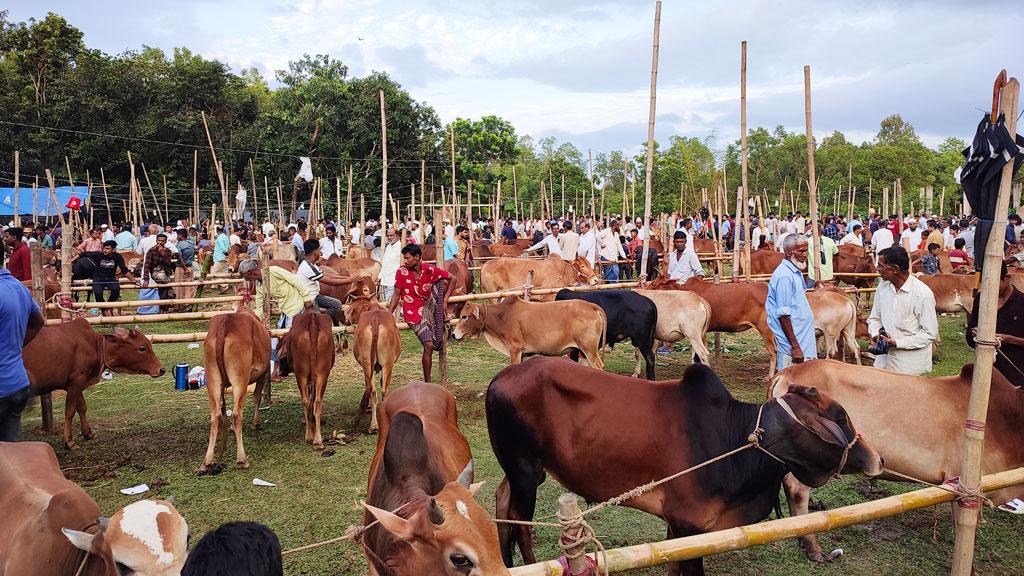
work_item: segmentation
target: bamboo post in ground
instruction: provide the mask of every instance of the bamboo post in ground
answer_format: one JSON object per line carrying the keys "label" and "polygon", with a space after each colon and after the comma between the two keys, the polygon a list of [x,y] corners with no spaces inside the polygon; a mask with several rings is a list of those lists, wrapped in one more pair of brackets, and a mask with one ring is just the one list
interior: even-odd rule
{"label": "bamboo post in ground", "polygon": [[806,136],[808,156],[808,177],[809,209],[812,227],[812,258],[816,280],[821,281],[821,269],[819,223],[814,157],[815,146],[813,137],[811,107],[810,76],[810,65],[804,66],[805,108]]}
{"label": "bamboo post in ground", "polygon": [[[457,201],[455,200],[456,196],[456,171],[455,156],[456,150],[455,146],[454,125],[454,120],[450,126],[451,176],[451,184],[450,193],[452,197],[454,206],[456,206],[455,211],[453,214],[453,225],[455,225],[457,221]],[[442,242],[438,241],[439,245]]]}
{"label": "bamboo post in ground", "polygon": [[865,216],[866,218],[870,216],[872,210],[871,206],[872,202],[872,187],[873,183],[871,178],[869,176],[868,199],[867,208]]}
{"label": "bamboo post in ground", "polygon": [[[46,313],[45,284],[42,270],[43,266],[42,247],[41,243],[37,242],[29,245],[30,255],[30,264],[32,275],[32,296],[45,319]],[[44,432],[51,433],[54,428],[52,397],[50,393],[41,395],[41,409],[42,425]]]}
{"label": "bamboo post in ground", "polygon": [[[444,269],[444,252],[441,248],[441,233],[443,230],[442,217],[443,219],[443,211],[435,209],[433,211],[433,217],[435,224],[435,228],[436,264],[439,268]],[[442,345],[439,351],[439,382],[443,385],[448,381],[447,364],[447,330],[442,330]]]}
{"label": "bamboo post in ground", "polygon": [[21,222],[19,208],[20,180],[20,152],[16,150],[14,153],[14,223],[16,227],[21,227]]}
{"label": "bamboo post in ground", "polygon": [[[420,226],[419,224],[420,236],[419,243],[424,244],[426,241],[426,230],[427,224],[425,202],[425,160],[421,159],[420,201]],[[432,198],[430,202],[434,202]]]}
{"label": "bamboo post in ground", "polygon": [[[218,182],[221,189],[222,198],[226,196],[226,183],[224,178],[222,166],[217,158],[208,126],[207,120],[205,115],[205,111],[201,111],[201,117],[205,133],[206,134],[213,161],[214,166],[216,170],[218,178]],[[226,209],[226,204],[223,205]]]}
{"label": "bamboo post in ground", "polygon": [[382,172],[382,193],[381,216],[381,224],[386,231],[386,214],[387,208],[388,186],[387,127],[384,92],[381,89],[379,92],[380,102],[381,131],[382,139],[382,155],[383,159]]}
{"label": "bamboo post in ground", "polygon": [[517,223],[520,217],[520,204],[519,200],[515,166],[513,164],[512,169],[513,193],[516,218]]}
{"label": "bamboo post in ground", "polygon": [[108,226],[112,226],[113,223],[107,191],[107,185],[105,181],[105,176],[103,168],[101,166],[100,170],[101,178],[101,183],[106,211],[107,221]]}
{"label": "bamboo post in ground", "polygon": [[366,222],[365,217],[365,196],[362,192],[360,195],[360,220],[359,227],[361,232],[362,232]]}
{"label": "bamboo post in ground", "polygon": [[645,280],[648,269],[650,235],[648,225],[651,214],[654,138],[656,107],[656,94],[659,47],[661,8],[661,0],[657,0],[656,5],[653,37],[651,78],[646,167],[644,210],[643,224],[645,231],[642,248],[641,272],[638,279],[641,281]]}
{"label": "bamboo post in ground", "polygon": [[595,195],[593,172],[592,151],[588,148],[588,177],[590,188],[590,194],[591,198],[590,203],[590,209],[591,221],[595,221],[594,193]]}
{"label": "bamboo post in ground", "polygon": [[[253,203],[253,222],[258,226],[260,222],[258,216],[258,192],[252,159],[253,158],[248,158],[248,165],[250,174]],[[244,221],[244,214],[243,219]]]}
{"label": "bamboo post in ground", "polygon": [[[998,344],[996,337],[996,319],[1004,237],[1001,227],[1007,221],[1013,174],[1013,162],[1009,162],[1002,171],[994,221],[1001,224],[993,227],[986,246],[981,281],[980,313],[978,317],[976,357],[967,416],[964,427],[964,445],[959,484],[965,490],[979,489],[981,484],[981,459],[984,446],[986,421],[989,404],[992,369]],[[980,501],[974,497],[959,500],[955,509],[956,524],[955,541],[951,574],[955,576],[967,576],[972,573],[976,532],[980,513]],[[1019,93],[1020,85],[1014,77],[1001,90],[1001,113],[1005,116],[1006,128],[1012,138],[1016,133]]]}
{"label": "bamboo post in ground", "polygon": [[353,214],[353,172],[354,168],[350,165],[349,167],[347,181],[347,196],[346,219],[347,224],[351,227]]}
{"label": "bamboo post in ground", "polygon": [[890,214],[889,209],[889,187],[885,186],[883,189],[882,214],[881,213],[882,218],[888,218]]}
{"label": "bamboo post in ground", "polygon": [[[566,559],[570,574],[586,574],[591,572],[588,560],[585,554],[586,540],[582,538],[585,529],[580,525],[572,528],[564,527],[560,542],[566,544],[579,541],[579,544],[564,549]],[[573,494],[565,493],[558,498],[559,512],[558,517],[562,519],[581,519],[582,516],[577,497]]]}
{"label": "bamboo post in ground", "polygon": [[939,207],[939,211],[940,215],[945,213],[945,185],[941,189]]}
{"label": "bamboo post in ground", "polygon": [[750,282],[750,257],[752,234],[751,221],[749,207],[747,144],[746,97],[747,42],[742,40],[741,47],[741,157],[742,215],[743,228],[745,233],[743,255],[743,263],[747,281]]}
{"label": "bamboo post in ground", "polygon": [[736,220],[732,231],[733,237],[732,266],[731,277],[733,282],[738,282],[739,270],[741,263],[741,251],[739,243],[740,239],[739,229],[743,222],[741,213],[742,205],[742,186],[736,192],[735,208]]}
{"label": "bamboo post in ground", "polygon": [[192,188],[194,217],[195,221],[194,224],[198,224],[199,220],[199,204],[198,193],[197,178],[198,156],[198,149],[194,149],[193,166],[193,184]]}

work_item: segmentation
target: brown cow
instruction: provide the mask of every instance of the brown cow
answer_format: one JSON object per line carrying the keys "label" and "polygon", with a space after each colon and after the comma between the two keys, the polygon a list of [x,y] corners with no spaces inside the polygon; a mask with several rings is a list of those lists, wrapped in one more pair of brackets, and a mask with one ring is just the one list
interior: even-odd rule
{"label": "brown cow", "polygon": [[[777,397],[788,392],[794,386],[813,384],[845,407],[863,435],[884,457],[886,469],[938,484],[959,475],[963,449],[963,425],[972,383],[973,364],[966,364],[957,376],[929,377],[900,374],[867,366],[859,367],[826,359],[792,366],[778,373],[769,388],[769,396]],[[993,370],[991,392],[986,425],[987,429],[981,473],[986,474],[1024,466],[1024,436],[1020,424],[1024,419],[1024,391],[1014,387],[997,370]],[[792,516],[807,513],[810,489],[788,477],[785,486]],[[1019,486],[987,494],[997,505],[1024,495],[1024,488]],[[811,560],[821,560],[821,550],[813,535],[800,539]],[[898,481],[902,479],[886,473],[881,477]]]}
{"label": "brown cow", "polygon": [[[46,302],[50,302],[55,295],[61,292],[61,286],[52,268],[44,266],[43,271],[44,281],[43,285],[44,289],[44,297]],[[62,312],[58,309],[48,309],[44,311],[44,318],[49,319],[59,319]],[[28,280],[20,282],[31,292],[33,287],[33,280]]]}
{"label": "brown cow", "polygon": [[973,292],[977,285],[977,281],[975,275],[955,274],[943,274],[929,275],[922,274],[915,276],[930,288],[935,298],[936,306],[936,312],[956,314],[964,310],[970,313],[973,308]]}
{"label": "brown cow", "polygon": [[[502,258],[486,262],[480,269],[480,282],[482,292],[493,292],[520,288],[526,283],[529,272],[533,272],[532,286],[536,289],[547,288],[560,288],[580,284],[596,285],[600,281],[596,272],[585,258],[579,257],[572,261],[566,261],[554,254],[543,260],[533,260],[517,258]],[[555,294],[537,295],[536,299],[542,301],[554,300]]]}
{"label": "brown cow", "polygon": [[314,312],[303,312],[294,317],[292,325],[287,335],[278,342],[278,357],[281,364],[281,376],[286,375],[290,370],[295,373],[303,409],[303,421],[305,428],[305,441],[312,444],[315,450],[322,450],[324,446],[321,431],[321,419],[323,400],[329,377],[335,361],[335,352],[332,335],[332,323],[328,315]]}
{"label": "brown cow", "polygon": [[[750,258],[751,266],[751,275],[771,275],[782,261],[784,258],[784,253],[769,249],[759,249],[751,252]],[[742,259],[740,257],[740,271],[743,272]]]}
{"label": "brown cow", "polygon": [[663,290],[688,290],[694,292],[706,300],[711,307],[712,314],[708,330],[714,332],[739,333],[754,327],[760,334],[769,358],[769,376],[776,372],[776,346],[773,334],[768,326],[765,305],[768,289],[766,284],[758,283],[731,283],[713,284],[696,277],[690,279],[682,285],[662,277],[651,283],[649,288]]}
{"label": "brown cow", "polygon": [[825,345],[826,358],[832,358],[838,352],[837,343],[840,337],[847,348],[853,353],[857,364],[861,363],[860,349],[856,337],[857,307],[841,290],[833,288],[819,288],[806,294],[813,315],[816,332],[821,334]]}
{"label": "brown cow", "polygon": [[493,244],[487,247],[491,256],[498,257],[520,257],[525,250],[525,248],[517,245],[501,244]]}
{"label": "brown cow", "polygon": [[715,251],[715,242],[713,239],[699,238],[693,238],[693,249],[700,255],[714,255]]}
{"label": "brown cow", "polygon": [[[778,504],[779,487],[788,471],[810,485],[821,486],[840,469],[877,475],[882,471],[879,456],[866,444],[859,441],[841,406],[813,388],[800,387],[780,400],[759,405],[737,402],[709,366],[691,363],[678,381],[653,382],[600,372],[559,359],[536,358],[503,370],[491,381],[486,398],[487,425],[492,446],[507,479],[498,488],[496,517],[532,521],[538,489],[547,472],[569,490],[592,502],[601,502],[744,446],[753,431],[761,429],[760,444],[779,461],[754,448],[730,456],[729,460],[677,478],[625,501],[625,505],[662,518],[669,526],[669,539],[754,523],[766,517]],[[528,527],[503,528],[498,533],[506,565],[510,564],[517,543],[527,563],[535,561]],[[670,574],[704,574],[701,558],[672,566]]]}
{"label": "brown cow", "polygon": [[[658,313],[655,335],[656,340],[671,343],[687,338],[693,351],[694,360],[707,364],[710,362],[710,355],[706,342],[706,336],[710,323],[712,311],[709,303],[694,292],[682,291],[654,290],[635,289],[632,291],[648,298],[655,303]],[[641,357],[637,355],[637,366],[634,372],[634,377],[638,376]]]}
{"label": "brown cow", "polygon": [[458,340],[482,336],[494,350],[510,358],[512,364],[521,363],[523,355],[538,354],[552,356],[560,356],[574,350],[579,350],[591,366],[603,370],[604,364],[601,351],[606,341],[607,320],[604,312],[598,305],[580,300],[571,300],[551,302],[526,302],[514,296],[508,296],[500,304],[486,304],[467,303],[453,332],[454,337]]}
{"label": "brown cow", "polygon": [[833,256],[833,265],[834,277],[836,281],[841,281],[859,288],[867,288],[875,285],[877,278],[873,277],[853,277],[843,275],[853,273],[876,273],[873,256],[865,251],[863,247],[852,244],[846,244],[838,247],[839,252]]}
{"label": "brown cow", "polygon": [[[938,250],[939,270],[939,274],[953,274],[954,272],[951,261],[949,257],[949,251],[944,249]],[[911,271],[915,273],[920,273],[924,272],[923,266],[920,259],[929,252],[923,249],[914,251],[910,254],[911,260]]]}
{"label": "brown cow", "polygon": [[0,532],[0,574],[42,576],[115,576],[119,574],[134,574],[150,576],[178,576],[186,560],[188,526],[171,502],[163,500],[140,500],[127,505],[108,519],[101,517],[98,505],[85,491],[64,476],[53,449],[44,442],[0,442],[0,508],[4,514],[4,528]]}
{"label": "brown cow", "polygon": [[[462,260],[455,258],[445,262],[445,268],[451,275],[456,287],[451,296],[471,294],[473,290],[473,275],[466,263]],[[457,317],[460,313],[465,304],[464,302],[449,302],[446,312],[451,316]]]}
{"label": "brown cow", "polygon": [[[229,389],[233,396],[232,426],[236,439],[236,462],[240,468],[248,468],[250,463],[245,453],[242,439],[244,403],[248,385],[254,382],[252,429],[258,428],[261,423],[259,407],[263,394],[263,387],[268,384],[270,349],[270,335],[259,318],[246,307],[238,312],[216,316],[210,320],[207,336],[204,342],[204,357],[210,416],[210,431],[208,447],[202,466],[197,469],[197,474],[206,474],[214,465],[215,458],[219,458],[225,449],[227,438],[227,423],[225,393]],[[218,436],[221,441],[215,453]]]}
{"label": "brown cow", "polygon": [[374,381],[374,372],[381,372],[381,400],[386,399],[389,393],[394,366],[400,356],[402,347],[401,339],[394,316],[373,299],[357,299],[343,306],[343,313],[348,324],[356,324],[353,352],[355,358],[363,370],[365,390],[359,406],[360,413],[369,407],[371,415],[369,431],[374,432],[378,430],[377,391]]}
{"label": "brown cow", "polygon": [[468,443],[458,428],[455,398],[441,386],[415,381],[394,392],[381,405],[381,430],[370,469],[364,526],[377,522],[361,534],[370,575],[477,576],[507,576],[498,547],[498,535],[493,521],[473,497],[480,485],[473,485],[472,457]]}
{"label": "brown cow", "polygon": [[368,258],[350,259],[344,258],[340,258],[336,255],[332,255],[327,259],[321,261],[321,265],[325,266],[340,272],[344,271],[350,275],[369,276],[375,284],[379,281],[381,269],[381,263],[375,260]]}
{"label": "brown cow", "polygon": [[117,373],[132,374],[147,374],[154,378],[161,376],[165,371],[144,334],[137,329],[115,328],[112,334],[100,334],[84,319],[80,318],[64,324],[43,327],[38,334],[23,350],[23,358],[33,395],[40,395],[59,390],[67,390],[63,436],[65,446],[71,449],[77,448],[72,433],[73,415],[78,414],[83,438],[93,439],[93,432],[87,418],[87,408],[83,391],[98,382],[105,368]]}
{"label": "brown cow", "polygon": [[[368,298],[376,294],[375,281],[368,275],[364,275],[364,279],[359,282],[337,286],[320,281],[320,294],[335,298],[344,303],[353,298]],[[270,265],[279,267],[291,273],[297,273],[298,265],[292,261],[271,259]],[[350,272],[343,269],[338,270],[330,269],[342,277],[348,277],[357,272]]]}

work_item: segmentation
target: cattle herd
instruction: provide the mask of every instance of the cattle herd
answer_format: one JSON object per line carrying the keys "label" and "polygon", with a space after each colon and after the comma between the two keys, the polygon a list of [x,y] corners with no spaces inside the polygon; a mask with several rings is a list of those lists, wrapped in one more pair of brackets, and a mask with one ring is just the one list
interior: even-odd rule
{"label": "cattle herd", "polygon": [[[765,317],[766,284],[689,279],[682,285],[663,276],[634,290],[575,290],[602,283],[588,260],[551,256],[545,259],[494,258],[478,272],[481,294],[518,289],[524,294],[450,305],[454,339],[481,338],[511,363],[494,375],[486,391],[485,410],[491,447],[505,475],[497,489],[495,522],[474,497],[477,491],[470,445],[459,430],[455,397],[442,386],[418,381],[392,390],[395,365],[404,349],[397,318],[376,301],[374,285],[346,287],[342,321],[352,326],[354,359],[361,366],[365,389],[359,412],[369,411],[368,429],[379,434],[369,470],[363,527],[356,535],[372,574],[507,574],[517,548],[525,562],[535,562],[531,527],[521,523],[535,519],[538,488],[548,475],[589,502],[602,502],[755,441],[753,448],[640,492],[620,502],[663,519],[672,538],[758,522],[777,508],[780,488],[785,491],[792,515],[807,513],[810,491],[842,473],[897,479],[892,470],[938,484],[957,474],[962,446],[961,425],[969,392],[972,365],[949,377],[904,376],[861,365],[858,308],[845,293],[829,285],[808,293],[826,358],[848,351],[856,365],[823,358],[776,372],[774,339]],[[0,574],[113,574],[172,575],[186,569],[188,525],[169,500],[138,500],[104,520],[95,501],[62,474],[53,449],[42,443],[0,444],[0,509],[22,525],[0,529]],[[68,449],[76,446],[71,423],[77,413],[84,439],[92,438],[83,391],[98,382],[103,370],[156,377],[165,373],[148,339],[136,329],[101,334],[83,319],[47,328],[24,350],[25,364],[35,393],[67,389],[63,440]],[[261,426],[260,406],[269,377],[270,337],[261,320],[244,308],[212,318],[203,346],[210,419],[209,441],[198,474],[216,472],[230,432],[234,432],[238,467],[252,465],[243,445],[246,389],[254,382],[252,428]],[[301,399],[305,441],[322,450],[321,413],[337,350],[330,319],[313,311],[299,314],[277,350],[282,375],[294,373]],[[765,404],[737,401],[711,367],[708,332],[740,332],[757,329],[770,364]],[[983,474],[1024,465],[1024,397],[1019,382],[994,372]],[[971,277],[951,274],[923,278],[934,291],[939,312],[972,308]],[[677,379],[655,381],[656,347],[686,339],[693,360]],[[604,349],[626,341],[635,349],[636,367],[631,377],[604,372]],[[333,265],[377,282],[379,262],[344,259]],[[455,259],[448,264],[462,295],[473,291],[474,280],[465,262]],[[770,272],[778,262],[777,252],[758,251],[751,259],[752,273]],[[704,574],[699,558],[672,566],[672,574]],[[821,562],[825,557],[814,536],[800,538],[809,558]],[[243,528],[235,538],[265,539],[280,550],[274,535],[254,535]],[[989,496],[998,504],[1021,495],[1018,488]],[[50,362],[53,350],[64,350],[69,362]],[[28,474],[33,478],[31,489],[14,490]]]}

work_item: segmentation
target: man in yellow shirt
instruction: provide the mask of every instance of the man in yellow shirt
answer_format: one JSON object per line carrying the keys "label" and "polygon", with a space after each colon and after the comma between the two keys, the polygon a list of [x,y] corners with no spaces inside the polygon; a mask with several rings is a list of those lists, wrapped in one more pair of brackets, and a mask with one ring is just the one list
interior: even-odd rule
{"label": "man in yellow shirt", "polygon": [[[269,266],[269,298],[278,304],[281,314],[276,328],[291,328],[293,316],[302,312],[315,310],[313,298],[303,281],[296,275],[277,266]],[[258,262],[254,260],[243,260],[239,265],[239,273],[246,281],[258,283],[262,280]],[[281,382],[277,363],[277,346],[279,338],[271,338],[271,382]],[[263,287],[256,285],[253,311],[262,319],[264,295]]]}

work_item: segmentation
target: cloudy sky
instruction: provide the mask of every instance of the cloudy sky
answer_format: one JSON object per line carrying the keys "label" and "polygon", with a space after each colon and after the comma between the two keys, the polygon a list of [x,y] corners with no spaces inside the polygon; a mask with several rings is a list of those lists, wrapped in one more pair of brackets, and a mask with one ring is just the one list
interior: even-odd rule
{"label": "cloudy sky", "polygon": [[[146,2],[13,0],[10,18],[20,20],[55,10],[85,32],[86,44],[114,54],[146,44],[170,51],[180,45],[227,63],[235,70],[256,65],[267,78],[304,53],[326,53],[343,61],[356,76],[384,69],[417,99],[432,104],[443,120],[496,114],[512,121],[520,134],[556,137],[596,151],[635,150],[646,138],[654,0],[481,0],[284,0],[150,0]],[[914,125],[925,143],[934,146],[950,135],[969,137],[990,97],[993,78],[1002,66],[1022,75],[1018,38],[1024,23],[1024,3],[1017,1],[839,1],[819,0],[702,2],[666,0],[662,10],[657,129],[659,139],[675,134],[703,137],[716,130],[722,144],[739,137],[740,41],[748,40],[748,122],[751,127],[781,125],[803,131],[803,65],[811,65],[815,134],[839,129],[856,142],[872,139],[882,118],[897,112]],[[995,37],[998,14],[1007,34]]]}

